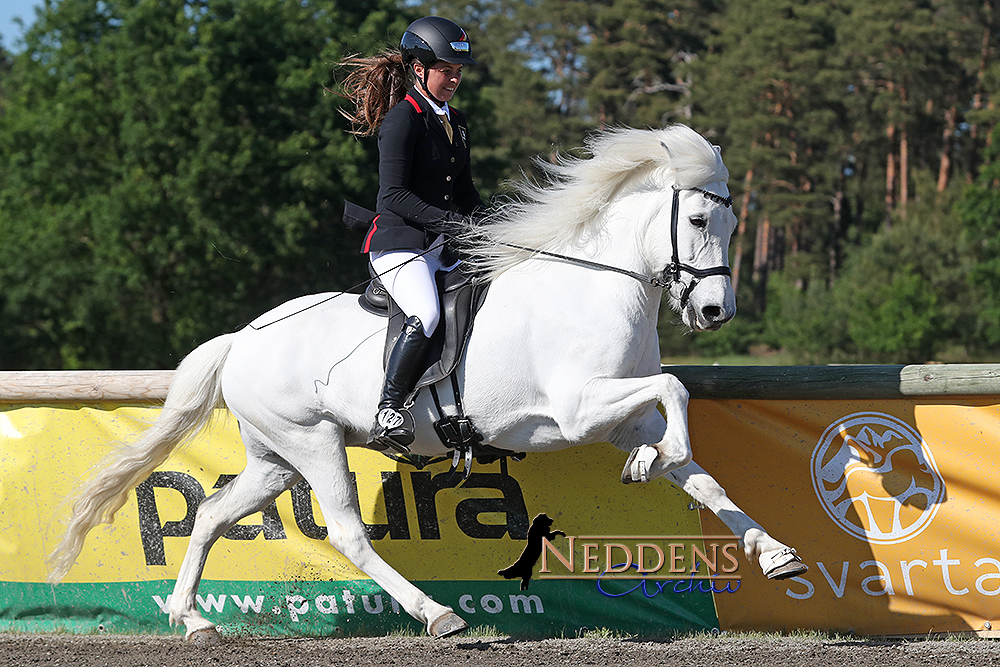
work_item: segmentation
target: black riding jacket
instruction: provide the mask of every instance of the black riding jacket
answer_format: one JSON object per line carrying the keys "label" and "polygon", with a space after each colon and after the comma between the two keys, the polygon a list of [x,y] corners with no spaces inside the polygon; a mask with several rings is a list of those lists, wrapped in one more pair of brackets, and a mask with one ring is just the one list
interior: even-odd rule
{"label": "black riding jacket", "polygon": [[450,109],[453,140],[450,144],[444,127],[427,102],[414,88],[410,90],[405,99],[390,110],[382,123],[379,134],[379,187],[376,216],[365,239],[362,252],[406,249],[425,250],[440,230],[435,227],[444,221],[459,219],[459,214],[467,215],[484,205],[471,177],[468,131],[464,116],[454,108]]}

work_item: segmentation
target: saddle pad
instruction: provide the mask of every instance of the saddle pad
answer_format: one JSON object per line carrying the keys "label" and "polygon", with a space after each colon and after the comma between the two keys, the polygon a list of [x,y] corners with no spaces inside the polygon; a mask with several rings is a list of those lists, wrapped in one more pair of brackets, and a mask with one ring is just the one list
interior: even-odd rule
{"label": "saddle pad", "polygon": [[[467,279],[444,287],[442,297],[442,314],[439,326],[432,338],[432,347],[428,354],[428,367],[417,382],[416,389],[434,384],[450,375],[458,365],[473,326],[475,315],[482,303],[488,290],[488,284],[475,282]],[[383,358],[383,367],[387,360],[390,352],[401,332],[401,324],[405,317],[396,304],[390,299],[389,314],[390,318]],[[439,280],[446,281],[449,274],[439,275]]]}

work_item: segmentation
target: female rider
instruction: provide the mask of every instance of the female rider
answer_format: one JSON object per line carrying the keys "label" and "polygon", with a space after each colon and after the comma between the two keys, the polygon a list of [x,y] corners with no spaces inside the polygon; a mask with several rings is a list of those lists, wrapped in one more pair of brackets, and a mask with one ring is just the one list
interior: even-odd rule
{"label": "female rider", "polygon": [[380,184],[375,218],[364,240],[362,251],[369,254],[370,262],[391,297],[406,316],[401,333],[390,352],[386,365],[385,381],[368,444],[374,448],[407,451],[414,438],[412,417],[404,405],[424,368],[422,364],[430,339],[439,323],[440,309],[435,272],[452,270],[458,262],[449,260],[440,231],[484,205],[471,178],[468,130],[464,116],[448,105],[461,81],[463,65],[474,65],[466,32],[450,20],[438,17],[425,17],[413,22],[402,35],[399,51],[388,51],[372,58],[352,58],[344,61],[355,68],[344,82],[348,97],[356,104],[356,114],[348,116],[361,136],[378,132]]}

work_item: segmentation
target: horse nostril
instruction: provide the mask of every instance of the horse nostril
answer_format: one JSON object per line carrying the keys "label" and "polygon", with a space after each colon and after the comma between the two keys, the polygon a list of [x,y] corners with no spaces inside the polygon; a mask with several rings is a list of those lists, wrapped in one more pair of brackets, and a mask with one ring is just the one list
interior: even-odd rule
{"label": "horse nostril", "polygon": [[723,312],[722,307],[711,305],[702,307],[702,314],[705,320],[710,322],[714,322],[722,319]]}

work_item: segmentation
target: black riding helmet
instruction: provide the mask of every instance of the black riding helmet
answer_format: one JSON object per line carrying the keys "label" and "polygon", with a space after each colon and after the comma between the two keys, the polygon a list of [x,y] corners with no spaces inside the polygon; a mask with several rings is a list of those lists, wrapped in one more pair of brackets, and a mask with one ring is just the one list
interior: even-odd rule
{"label": "black riding helmet", "polygon": [[400,49],[404,62],[408,66],[415,60],[420,62],[426,67],[430,67],[436,62],[441,61],[453,64],[474,65],[475,61],[471,56],[471,49],[469,39],[465,31],[455,23],[445,18],[431,16],[418,19],[411,23],[401,38]]}

